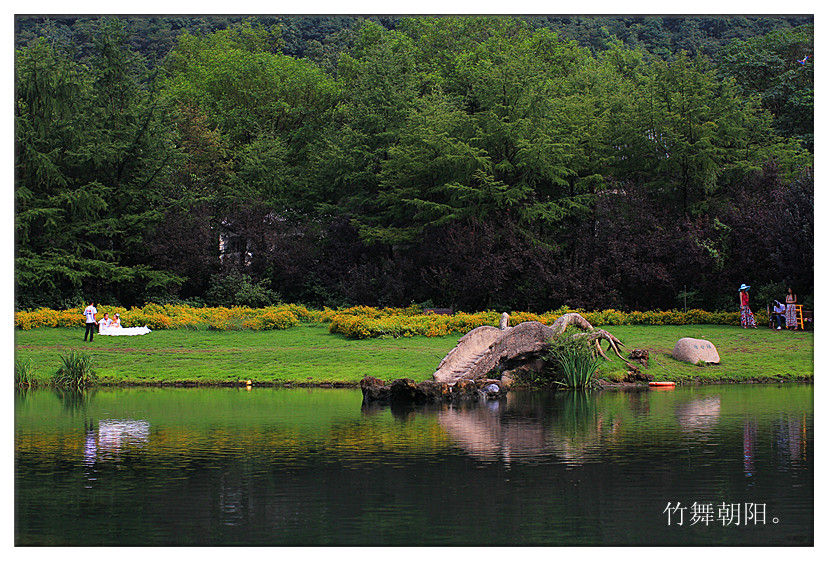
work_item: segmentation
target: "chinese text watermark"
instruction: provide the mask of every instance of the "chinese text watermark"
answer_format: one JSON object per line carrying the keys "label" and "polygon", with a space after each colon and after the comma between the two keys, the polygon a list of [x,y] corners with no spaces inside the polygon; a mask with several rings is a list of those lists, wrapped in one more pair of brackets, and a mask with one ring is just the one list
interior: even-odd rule
{"label": "chinese text watermark", "polygon": [[768,523],[779,524],[779,519],[775,517],[768,519],[766,515],[766,503],[703,503],[695,502],[687,506],[678,501],[674,504],[669,501],[663,512],[666,516],[668,526],[692,526],[699,525],[708,526],[712,525],[733,526],[764,525]]}

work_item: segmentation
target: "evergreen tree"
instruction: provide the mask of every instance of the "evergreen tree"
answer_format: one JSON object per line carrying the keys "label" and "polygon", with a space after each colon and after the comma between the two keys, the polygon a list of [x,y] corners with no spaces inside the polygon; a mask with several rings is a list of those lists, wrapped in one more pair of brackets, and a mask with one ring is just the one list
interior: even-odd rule
{"label": "evergreen tree", "polygon": [[82,67],[41,41],[17,54],[16,139],[16,280],[19,302],[36,302],[39,298],[54,299],[77,298],[80,292],[105,295],[123,302],[137,302],[147,289],[174,286],[181,280],[175,275],[156,270],[145,260],[144,236],[158,220],[174,154],[163,106],[140,62],[126,46],[123,26],[116,20],[103,20],[96,42],[96,56]]}

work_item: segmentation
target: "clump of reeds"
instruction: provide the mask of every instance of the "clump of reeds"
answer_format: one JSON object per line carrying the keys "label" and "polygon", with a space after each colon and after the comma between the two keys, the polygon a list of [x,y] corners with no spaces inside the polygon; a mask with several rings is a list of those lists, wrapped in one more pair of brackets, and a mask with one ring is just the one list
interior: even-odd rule
{"label": "clump of reeds", "polygon": [[15,359],[14,368],[14,379],[15,387],[19,388],[30,387],[37,385],[36,370],[31,360],[32,359],[21,359]]}
{"label": "clump of reeds", "polygon": [[83,389],[94,384],[97,378],[92,366],[92,356],[83,352],[71,351],[66,355],[61,355],[61,364],[59,368],[52,377],[52,383],[55,387],[69,389]]}
{"label": "clump of reeds", "polygon": [[555,380],[555,383],[569,389],[584,389],[591,386],[593,377],[598,367],[598,359],[590,348],[585,338],[581,337],[575,337],[563,335],[554,340],[550,344],[550,349],[547,360],[560,376],[561,380]]}

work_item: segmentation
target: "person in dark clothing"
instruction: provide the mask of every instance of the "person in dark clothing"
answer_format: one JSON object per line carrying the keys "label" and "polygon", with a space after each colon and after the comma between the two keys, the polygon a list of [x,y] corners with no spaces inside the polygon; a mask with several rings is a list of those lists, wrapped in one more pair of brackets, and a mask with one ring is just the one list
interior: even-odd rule
{"label": "person in dark clothing", "polygon": [[84,337],[84,341],[86,341],[88,336],[90,342],[92,341],[94,336],[95,328],[98,323],[96,319],[97,310],[94,305],[94,301],[90,301],[89,305],[87,307],[83,312],[86,319],[86,329]]}

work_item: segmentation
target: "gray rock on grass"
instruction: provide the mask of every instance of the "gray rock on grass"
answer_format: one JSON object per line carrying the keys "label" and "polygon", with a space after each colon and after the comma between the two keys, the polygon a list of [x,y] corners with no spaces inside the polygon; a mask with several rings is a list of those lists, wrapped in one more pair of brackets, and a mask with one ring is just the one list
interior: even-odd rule
{"label": "gray rock on grass", "polygon": [[674,359],[695,364],[702,362],[708,364],[719,364],[720,358],[717,349],[712,343],[706,340],[686,337],[679,340],[676,344],[673,350],[672,355]]}

